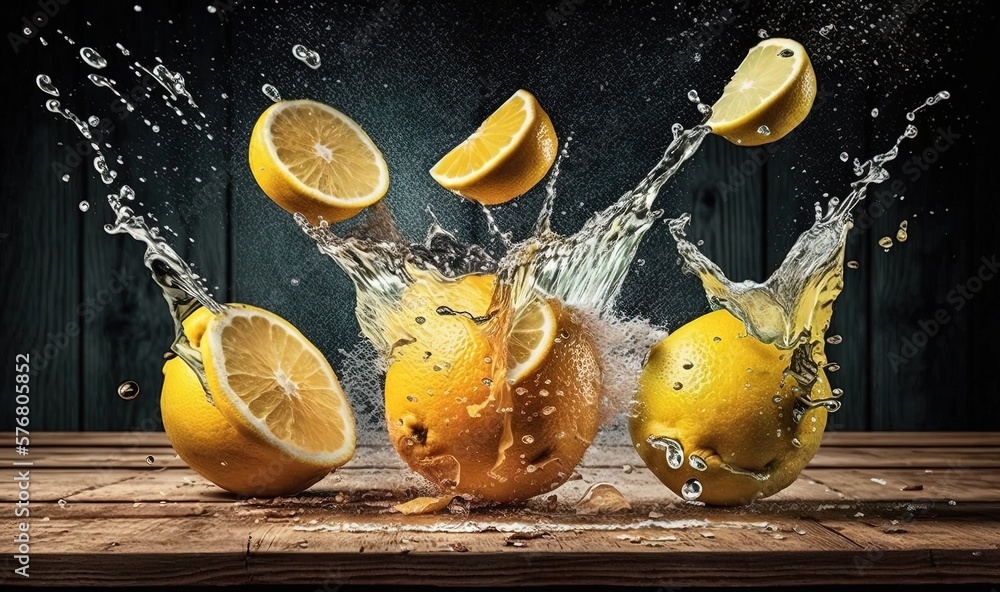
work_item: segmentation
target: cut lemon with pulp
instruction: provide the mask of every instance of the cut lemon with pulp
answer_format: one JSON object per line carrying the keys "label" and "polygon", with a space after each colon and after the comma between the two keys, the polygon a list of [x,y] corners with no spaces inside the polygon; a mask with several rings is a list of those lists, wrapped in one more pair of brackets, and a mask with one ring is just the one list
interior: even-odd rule
{"label": "cut lemon with pulp", "polygon": [[557,327],[557,319],[552,307],[541,299],[534,299],[526,305],[515,318],[508,340],[508,366],[507,379],[509,383],[516,384],[533,372],[546,360],[556,337]]}
{"label": "cut lemon with pulp", "polygon": [[330,222],[337,222],[351,217],[383,197],[388,189],[388,168],[381,152],[361,127],[349,117],[330,106],[311,100],[278,101],[262,113],[253,128],[249,148],[249,164],[254,177],[265,194],[288,212],[304,214],[315,225],[321,217]]}
{"label": "cut lemon with pulp", "polygon": [[221,413],[237,430],[251,438],[264,441],[293,461],[334,468],[347,462],[353,455],[355,444],[355,428],[353,415],[335,374],[323,355],[291,324],[270,312],[244,305],[228,305],[225,311],[211,320],[202,339],[201,346],[209,388],[216,406]]}
{"label": "cut lemon with pulp", "polygon": [[489,205],[506,202],[527,192],[545,176],[555,160],[558,149],[558,141],[550,119],[532,94],[523,89],[518,91],[485,120],[473,134],[438,161],[430,171],[431,176],[444,187],[464,197]]}
{"label": "cut lemon with pulp", "polygon": [[714,133],[740,145],[753,146],[776,141],[796,127],[809,113],[816,94],[816,80],[814,71],[804,46],[790,39],[774,38],[765,40],[751,49],[735,72],[720,98],[712,107],[712,115],[707,123]]}

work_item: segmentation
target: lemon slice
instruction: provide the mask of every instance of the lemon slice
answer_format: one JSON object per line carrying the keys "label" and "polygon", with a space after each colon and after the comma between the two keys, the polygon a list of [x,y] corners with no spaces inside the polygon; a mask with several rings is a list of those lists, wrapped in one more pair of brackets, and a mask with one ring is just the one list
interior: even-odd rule
{"label": "lemon slice", "polygon": [[316,224],[321,216],[327,221],[336,222],[349,218],[383,197],[388,190],[388,168],[381,152],[359,125],[350,118],[332,107],[312,100],[278,101],[262,113],[253,128],[249,148],[249,165],[256,180],[264,192],[281,207],[293,213],[300,212]]}
{"label": "lemon slice", "polygon": [[797,42],[789,39],[774,38],[764,40],[750,50],[726,86],[722,95],[712,107],[712,115],[707,123],[714,133],[740,145],[753,146],[776,141],[792,130],[808,115],[816,95],[816,78],[811,62],[803,46]]}
{"label": "lemon slice", "polygon": [[550,119],[531,93],[523,89],[518,91],[485,120],[473,134],[449,152],[431,168],[430,174],[442,186],[464,197],[489,205],[506,202],[527,192],[545,176],[555,160],[558,149],[558,141]]}
{"label": "lemon slice", "polygon": [[352,457],[355,446],[355,426],[352,412],[335,374],[324,356],[290,323],[268,311],[244,305],[228,305],[224,313],[215,316],[209,323],[201,344],[209,388],[216,406],[222,414],[238,431],[264,441],[297,461],[333,467],[341,466]]}
{"label": "lemon slice", "polygon": [[548,357],[556,336],[558,322],[557,317],[551,306],[543,300],[536,298],[527,304],[515,318],[511,332],[508,338],[508,368],[507,379],[509,384],[516,384],[534,372]]}

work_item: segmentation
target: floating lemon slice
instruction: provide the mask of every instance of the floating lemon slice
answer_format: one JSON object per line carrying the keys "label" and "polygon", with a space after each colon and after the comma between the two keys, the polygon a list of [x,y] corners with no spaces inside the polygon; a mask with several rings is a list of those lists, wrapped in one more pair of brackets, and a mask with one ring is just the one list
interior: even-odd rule
{"label": "floating lemon slice", "polygon": [[352,457],[355,446],[355,426],[352,412],[335,374],[323,355],[290,323],[268,311],[244,305],[228,305],[224,313],[217,315],[209,322],[201,344],[209,388],[216,406],[225,418],[241,433],[265,442],[295,461],[333,468],[344,464]]}
{"label": "floating lemon slice", "polygon": [[726,86],[722,95],[712,107],[713,113],[707,124],[715,134],[722,136],[734,143],[745,146],[753,146],[776,141],[792,130],[808,115],[816,95],[816,80],[814,71],[806,51],[802,45],[790,39],[774,38],[765,40],[751,49]]}
{"label": "floating lemon slice", "polygon": [[430,174],[442,186],[464,197],[489,205],[502,203],[524,194],[545,176],[554,162],[558,151],[558,141],[550,119],[533,95],[525,90],[519,90],[485,120],[473,134],[453,149],[432,167]]}
{"label": "floating lemon slice", "polygon": [[508,366],[507,379],[509,383],[516,384],[537,370],[548,357],[557,334],[557,317],[551,306],[540,299],[534,299],[525,306],[515,318],[511,332],[508,338],[508,353],[507,358]]}
{"label": "floating lemon slice", "polygon": [[312,100],[278,101],[260,115],[252,132],[249,149],[249,165],[256,180],[264,192],[281,207],[293,213],[302,213],[315,224],[321,217],[330,222],[337,222],[351,217],[383,197],[388,189],[388,168],[380,151],[360,126],[350,118],[332,107]]}

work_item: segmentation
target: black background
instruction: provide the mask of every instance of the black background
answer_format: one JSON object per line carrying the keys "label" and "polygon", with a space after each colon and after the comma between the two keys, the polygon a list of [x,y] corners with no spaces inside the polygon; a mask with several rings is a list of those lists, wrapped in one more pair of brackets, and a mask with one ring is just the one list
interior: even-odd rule
{"label": "black background", "polygon": [[[566,234],[642,179],[668,144],[671,123],[695,124],[700,117],[685,95],[693,88],[712,103],[758,34],[796,38],[811,54],[820,89],[813,111],[800,128],[770,150],[739,148],[713,136],[658,199],[667,217],[692,212],[692,235],[731,278],[762,280],[775,269],[798,234],[812,222],[813,202],[848,193],[854,174],[840,153],[863,159],[887,149],[907,124],[903,114],[942,89],[953,98],[919,114],[917,138],[905,143],[890,170],[904,185],[903,200],[883,194],[885,209],[863,204],[873,219],[851,232],[847,254],[860,268],[846,271],[846,289],[836,304],[832,331],[844,340],[827,351],[843,367],[831,380],[847,393],[828,430],[1000,430],[996,377],[999,280],[987,281],[958,311],[948,293],[977,274],[983,257],[1000,256],[995,99],[986,86],[995,75],[997,7],[987,0],[847,3],[733,1],[644,3],[573,0],[542,2],[216,2],[150,2],[97,2],[70,0],[23,45],[14,36],[39,9],[37,2],[12,2],[3,6],[3,142],[0,253],[3,384],[12,386],[14,354],[33,351],[32,427],[57,430],[158,430],[161,356],[171,341],[171,324],[164,303],[141,263],[143,248],[129,238],[102,231],[111,216],[103,186],[87,158],[63,183],[56,168],[79,139],[72,125],[47,111],[34,77],[48,73],[73,112],[113,119],[109,153],[122,156],[117,179],[137,189],[143,212],[154,213],[171,241],[206,279],[219,299],[261,305],[289,319],[323,350],[343,379],[344,351],[360,342],[349,281],[254,184],[245,159],[250,128],[269,103],[260,86],[272,82],[285,98],[312,98],[334,105],[357,120],[382,149],[391,169],[387,203],[409,236],[419,239],[430,220],[426,205],[459,236],[491,245],[478,207],[439,188],[427,169],[518,88],[531,90],[551,116],[561,139],[573,138],[558,186],[555,229]],[[666,225],[659,225],[646,237],[618,304],[620,312],[672,329],[708,310],[698,281],[681,273]],[[137,61],[150,69],[157,58],[184,77],[205,118],[181,102],[185,126],[155,90],[124,120],[111,110],[112,94],[88,83],[79,48],[93,46],[110,61],[103,73],[127,90],[141,82],[127,67]],[[544,192],[539,188],[494,212],[501,227],[523,239],[533,222]],[[360,422],[378,428],[382,421],[371,395],[348,383]],[[897,356],[942,308],[949,318],[900,366]],[[322,67],[312,71],[290,55],[297,42],[321,53]],[[883,253],[876,242],[908,220],[910,240]],[[133,402],[118,399],[115,387],[126,378],[138,381],[143,390]],[[0,429],[11,429],[12,394],[0,416]],[[903,164],[917,155],[933,165]]]}

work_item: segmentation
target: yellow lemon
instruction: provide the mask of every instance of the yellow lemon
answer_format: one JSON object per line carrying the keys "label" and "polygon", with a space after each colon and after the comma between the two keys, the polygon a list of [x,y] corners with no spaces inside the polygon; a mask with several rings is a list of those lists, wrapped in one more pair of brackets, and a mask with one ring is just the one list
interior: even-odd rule
{"label": "yellow lemon", "polygon": [[790,39],[773,38],[764,40],[750,50],[726,86],[722,95],[712,107],[712,114],[707,124],[715,134],[720,135],[734,143],[745,146],[753,146],[778,141],[803,121],[810,111],[816,95],[816,76],[804,46]]}
{"label": "yellow lemon", "polygon": [[[811,459],[820,445],[828,414],[824,407],[809,408],[797,423],[792,416],[796,404],[795,379],[783,377],[792,352],[763,343],[748,335],[742,322],[727,311],[721,309],[698,318],[675,331],[650,350],[630,416],[629,429],[634,446],[651,471],[675,493],[713,505],[745,504],[772,495],[791,484]],[[831,388],[821,369],[809,396],[814,401],[832,398]]]}
{"label": "yellow lemon", "polygon": [[306,489],[352,458],[355,441],[353,416],[332,370],[319,352],[292,326],[273,313],[244,305],[232,304],[218,317],[202,307],[184,321],[185,332],[192,345],[201,351],[210,385],[211,403],[194,371],[178,357],[164,363],[164,380],[160,402],[165,431],[176,452],[191,468],[223,489],[245,496],[269,497],[294,494]]}
{"label": "yellow lemon", "polygon": [[[439,486],[444,494],[467,494],[486,501],[509,502],[526,499],[556,488],[568,479],[597,431],[601,373],[597,352],[587,331],[556,301],[533,300],[515,318],[510,336],[506,338],[506,376],[497,376],[496,365],[503,348],[487,334],[494,275],[473,275],[454,282],[416,285],[404,297],[403,305],[418,321],[411,329],[412,341],[396,348],[385,379],[386,415],[391,442],[409,466]],[[442,306],[465,314],[439,314]]]}
{"label": "yellow lemon", "polygon": [[321,217],[329,222],[338,222],[353,216],[382,198],[388,190],[389,177],[386,163],[381,152],[363,129],[352,119],[330,106],[311,100],[278,101],[261,114],[253,129],[249,146],[249,163],[253,176],[265,194],[288,212],[304,214],[314,225]]}
{"label": "yellow lemon", "polygon": [[549,117],[532,94],[522,88],[513,95],[482,123],[475,132],[440,159],[430,170],[431,176],[444,187],[464,197],[489,205],[503,203],[523,194],[537,184],[547,173],[554,162],[558,151],[558,140]]}

